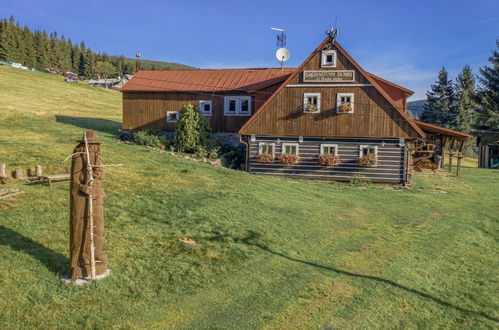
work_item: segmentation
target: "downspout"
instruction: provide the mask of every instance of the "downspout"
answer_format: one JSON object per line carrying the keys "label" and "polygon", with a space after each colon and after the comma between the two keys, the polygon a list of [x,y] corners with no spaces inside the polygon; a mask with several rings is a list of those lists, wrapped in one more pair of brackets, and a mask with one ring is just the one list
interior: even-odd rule
{"label": "downspout", "polygon": [[243,141],[242,135],[239,135],[239,142],[246,145],[246,154],[245,171],[248,172],[249,172],[249,143],[245,141]]}

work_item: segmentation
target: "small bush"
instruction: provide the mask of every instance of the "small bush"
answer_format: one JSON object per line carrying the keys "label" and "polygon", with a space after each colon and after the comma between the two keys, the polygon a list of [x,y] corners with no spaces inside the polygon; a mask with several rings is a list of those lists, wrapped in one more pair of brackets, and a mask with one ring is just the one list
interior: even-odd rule
{"label": "small bush", "polygon": [[350,184],[357,185],[367,185],[371,183],[372,182],[363,175],[353,175],[350,179]]}
{"label": "small bush", "polygon": [[222,165],[229,168],[238,170],[242,169],[245,164],[246,156],[245,149],[242,147],[222,146],[220,151],[222,160]]}
{"label": "small bush", "polygon": [[147,146],[164,150],[171,144],[168,138],[159,131],[149,130],[145,131],[140,131],[135,133],[134,136],[136,143]]}

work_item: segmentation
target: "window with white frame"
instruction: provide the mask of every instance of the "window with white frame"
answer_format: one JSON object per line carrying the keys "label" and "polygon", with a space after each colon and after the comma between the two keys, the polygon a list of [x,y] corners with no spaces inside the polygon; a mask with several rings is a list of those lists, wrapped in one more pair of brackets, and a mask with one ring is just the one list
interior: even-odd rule
{"label": "window with white frame", "polygon": [[259,143],[259,154],[274,154],[275,150],[275,145],[274,143],[270,143],[263,142]]}
{"label": "window with white frame", "polygon": [[177,122],[179,119],[179,111],[167,111],[167,117],[166,115],[167,122]]}
{"label": "window with white frame", "polygon": [[304,101],[303,106],[305,114],[306,113],[319,113],[320,111],[320,93],[304,93]]}
{"label": "window with white frame", "polygon": [[369,145],[360,145],[359,150],[359,157],[362,157],[371,154],[378,155],[378,148],[377,146]]}
{"label": "window with white frame", "polygon": [[353,113],[354,111],[354,94],[352,93],[338,93],[337,96],[337,112],[340,113]]}
{"label": "window with white frame", "polygon": [[332,155],[337,156],[338,154],[338,145],[336,144],[321,144],[320,155]]}
{"label": "window with white frame", "polygon": [[251,96],[229,96],[224,98],[224,114],[228,116],[247,116],[251,115]]}
{"label": "window with white frame", "polygon": [[200,114],[208,116],[211,116],[212,114],[212,101],[210,100],[200,100],[199,103],[199,108]]}
{"label": "window with white frame", "polygon": [[335,50],[324,50],[322,51],[321,62],[321,67],[336,67],[336,61],[337,57],[336,52]]}
{"label": "window with white frame", "polygon": [[297,143],[282,143],[282,154],[289,154],[298,155],[299,153],[299,144]]}

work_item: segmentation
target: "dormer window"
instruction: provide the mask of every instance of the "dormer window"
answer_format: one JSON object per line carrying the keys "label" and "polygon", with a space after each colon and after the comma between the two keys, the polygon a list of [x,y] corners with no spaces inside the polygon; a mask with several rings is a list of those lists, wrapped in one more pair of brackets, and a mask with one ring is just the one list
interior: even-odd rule
{"label": "dormer window", "polygon": [[212,101],[210,100],[200,100],[199,103],[199,110],[200,114],[207,116],[211,116],[212,114]]}
{"label": "dormer window", "polygon": [[324,50],[322,51],[321,62],[321,67],[336,67],[336,61],[337,57],[336,52],[335,50]]}
{"label": "dormer window", "polygon": [[338,93],[337,96],[337,112],[340,113],[353,113],[354,111],[354,94],[352,93]]}
{"label": "dormer window", "polygon": [[305,93],[304,96],[304,102],[303,106],[305,114],[306,113],[319,113],[320,111],[320,93]]}

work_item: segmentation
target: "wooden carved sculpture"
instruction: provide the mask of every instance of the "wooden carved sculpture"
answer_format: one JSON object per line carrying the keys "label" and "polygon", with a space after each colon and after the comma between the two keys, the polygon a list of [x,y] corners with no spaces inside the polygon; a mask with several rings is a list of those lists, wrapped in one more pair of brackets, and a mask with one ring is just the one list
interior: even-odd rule
{"label": "wooden carved sculpture", "polygon": [[100,156],[100,142],[94,131],[87,131],[75,149],[72,158],[70,189],[70,268],[71,280],[75,281],[81,279],[92,279],[101,278],[109,274],[107,267],[107,255],[103,252],[104,228],[104,221],[103,202],[105,194],[101,183],[104,178],[103,162]]}

